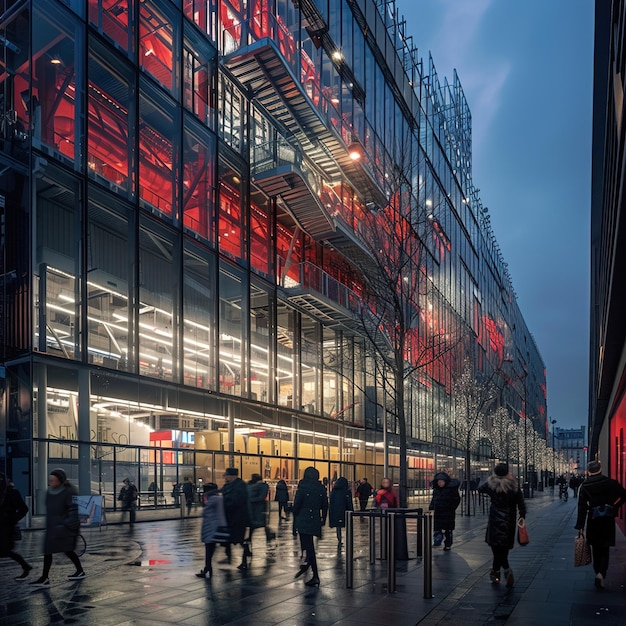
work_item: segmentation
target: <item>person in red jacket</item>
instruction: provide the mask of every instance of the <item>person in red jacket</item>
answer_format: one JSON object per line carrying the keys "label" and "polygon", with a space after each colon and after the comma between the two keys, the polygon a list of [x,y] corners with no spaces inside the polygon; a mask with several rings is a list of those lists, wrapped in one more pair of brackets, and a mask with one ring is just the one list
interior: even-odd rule
{"label": "person in red jacket", "polygon": [[388,478],[383,478],[381,482],[381,487],[377,492],[374,498],[375,506],[378,508],[398,508],[398,501],[396,496],[392,490],[392,481]]}

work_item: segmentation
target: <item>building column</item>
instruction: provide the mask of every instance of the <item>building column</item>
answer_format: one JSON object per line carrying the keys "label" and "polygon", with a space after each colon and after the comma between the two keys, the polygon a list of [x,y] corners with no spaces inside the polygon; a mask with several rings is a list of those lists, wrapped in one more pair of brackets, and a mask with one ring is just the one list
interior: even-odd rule
{"label": "building column", "polygon": [[78,374],[78,431],[77,435],[78,441],[78,484],[79,494],[84,495],[91,495],[91,447],[90,440],[91,436],[90,421],[90,371],[86,368],[80,368]]}
{"label": "building column", "polygon": [[37,466],[34,489],[35,501],[35,514],[43,514],[45,511],[45,499],[48,483],[48,445],[46,441],[41,441],[41,439],[47,439],[48,435],[47,428],[47,365],[44,363],[35,364],[37,387],[37,437],[40,440],[37,445]]}

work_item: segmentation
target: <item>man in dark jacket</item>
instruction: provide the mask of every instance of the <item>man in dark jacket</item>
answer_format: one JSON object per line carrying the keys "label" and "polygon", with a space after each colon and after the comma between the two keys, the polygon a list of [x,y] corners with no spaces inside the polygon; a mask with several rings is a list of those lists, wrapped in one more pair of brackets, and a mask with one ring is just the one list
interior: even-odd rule
{"label": "man in dark jacket", "polygon": [[129,524],[132,528],[136,519],[136,513],[138,494],[137,488],[128,477],[123,480],[123,486],[120,491],[118,498],[122,503],[121,511],[123,519],[125,511],[129,511]]}
{"label": "man in dark jacket", "polygon": [[433,493],[430,505],[428,510],[434,510],[434,520],[433,524],[434,536],[433,546],[440,546],[444,541],[444,550],[450,551],[453,540],[453,531],[455,527],[455,512],[459,505],[461,500],[459,493],[459,481],[451,478],[446,472],[438,472],[433,479]]}
{"label": "man in dark jacket", "polygon": [[[587,466],[588,477],[582,484],[579,489],[578,514],[575,528],[583,531],[586,521],[587,531],[587,542],[591,546],[595,575],[595,586],[603,589],[609,562],[609,548],[615,545],[615,518],[618,509],[626,500],[626,491],[619,482],[601,474],[601,465],[599,461],[591,461]],[[606,509],[607,505],[613,509]]]}
{"label": "man in dark jacket", "polygon": [[246,532],[246,528],[249,526],[248,503],[247,489],[245,484],[242,479],[238,477],[238,468],[226,468],[224,476],[225,483],[221,491],[223,497],[225,514],[230,534],[230,542],[226,547],[226,564],[231,562],[231,544],[242,544],[244,548],[242,562],[237,569],[247,569],[247,557],[252,555],[248,545],[244,544]]}
{"label": "man in dark jacket", "polygon": [[[368,481],[365,477],[361,479],[356,491],[360,506],[360,511],[366,511],[368,501],[373,491],[372,485]],[[361,521],[365,520],[362,516]]]}

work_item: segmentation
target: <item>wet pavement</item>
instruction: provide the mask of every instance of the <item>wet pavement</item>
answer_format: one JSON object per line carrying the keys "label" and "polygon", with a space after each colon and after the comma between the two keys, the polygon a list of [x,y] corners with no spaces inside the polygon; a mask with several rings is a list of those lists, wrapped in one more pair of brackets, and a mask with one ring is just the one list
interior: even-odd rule
{"label": "wet pavement", "polygon": [[[86,528],[87,552],[82,558],[87,577],[81,581],[66,581],[73,568],[64,555],[55,555],[50,577],[51,588],[37,589],[13,580],[21,568],[6,558],[0,570],[0,625],[82,624],[115,625],[206,624],[383,625],[487,624],[536,625],[625,624],[626,607],[626,541],[619,533],[618,545],[612,552],[606,591],[594,589],[592,567],[572,568],[576,499],[561,502],[548,492],[528,501],[529,546],[514,548],[510,559],[517,578],[514,589],[489,584],[490,549],[483,541],[486,518],[480,510],[476,516],[458,517],[452,552],[435,549],[433,561],[433,599],[423,599],[423,565],[416,559],[398,563],[396,594],[387,594],[385,562],[369,565],[367,524],[355,519],[355,552],[354,589],[345,589],[345,549],[338,547],[334,530],[326,528],[317,548],[321,582],[320,589],[309,588],[293,577],[298,568],[299,540],[292,535],[290,522],[279,522],[274,511],[270,526],[277,531],[277,539],[267,545],[262,529],[255,532],[249,570],[237,570],[241,548],[234,547],[232,565],[216,563],[225,556],[222,548],[216,551],[213,580],[203,580],[194,575],[203,565],[203,546],[199,540],[200,519],[146,521],[148,514],[133,528],[111,524],[101,530]],[[35,567],[29,579],[34,581],[41,571],[42,559],[39,550],[43,536],[42,531],[25,532],[17,548]],[[409,521],[410,556],[414,556],[415,528]]]}

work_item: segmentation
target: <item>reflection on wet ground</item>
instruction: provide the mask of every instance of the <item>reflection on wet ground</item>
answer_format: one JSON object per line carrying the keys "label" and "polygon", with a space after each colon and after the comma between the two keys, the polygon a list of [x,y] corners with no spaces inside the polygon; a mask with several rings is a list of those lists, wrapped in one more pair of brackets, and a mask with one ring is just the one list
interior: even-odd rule
{"label": "reflection on wet ground", "polygon": [[[562,503],[546,495],[528,502],[531,545],[513,550],[511,559],[516,575],[515,589],[489,584],[490,551],[484,542],[485,516],[458,517],[452,552],[435,551],[433,562],[433,599],[423,599],[423,566],[415,559],[398,563],[397,594],[387,595],[385,562],[368,563],[368,523],[355,523],[354,589],[345,589],[345,549],[338,545],[334,530],[326,528],[318,546],[321,586],[313,589],[294,579],[299,563],[299,540],[291,533],[291,523],[272,519],[271,528],[277,531],[277,539],[267,544],[263,531],[255,533],[248,570],[238,570],[242,549],[234,546],[232,565],[217,563],[225,557],[222,547],[215,552],[213,577],[210,581],[194,576],[203,565],[204,546],[199,542],[200,519],[141,522],[133,528],[118,526],[84,531],[88,546],[83,561],[87,578],[73,582],[65,578],[74,570],[64,555],[55,555],[48,588],[37,589],[13,580],[21,568],[5,558],[0,571],[0,624],[32,626],[51,624],[143,625],[182,624],[210,625],[231,624],[295,624],[361,626],[380,624],[399,626],[496,623],[519,624],[589,624],[584,620],[606,608],[601,616],[603,624],[618,624],[626,607],[624,592],[626,566],[626,540],[619,535],[617,549],[612,553],[610,587],[600,599],[593,587],[591,568],[571,568],[572,528],[576,502]],[[38,577],[42,564],[40,549],[43,532],[26,532],[17,549],[35,566],[29,580]],[[415,526],[409,523],[409,549],[415,548]]]}

